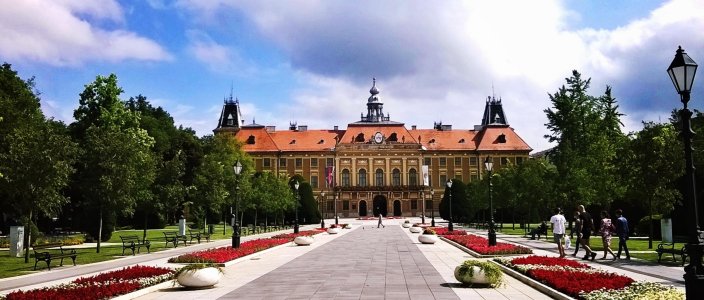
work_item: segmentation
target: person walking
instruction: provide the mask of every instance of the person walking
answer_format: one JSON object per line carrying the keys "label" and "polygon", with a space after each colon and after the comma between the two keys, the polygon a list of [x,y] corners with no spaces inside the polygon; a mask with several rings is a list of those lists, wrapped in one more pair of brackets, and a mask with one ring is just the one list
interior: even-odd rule
{"label": "person walking", "polygon": [[381,227],[380,226],[385,228],[385,226],[382,222],[383,218],[381,213],[379,213],[378,221],[378,225],[377,228]]}
{"label": "person walking", "polygon": [[590,238],[593,231],[594,227],[593,221],[591,216],[585,209],[583,205],[579,205],[578,210],[580,214],[579,217],[582,224],[582,229],[581,231],[582,235],[581,239],[582,247],[586,252],[583,258],[585,260],[590,260],[588,259],[594,260],[597,254],[591,250],[590,245]]}
{"label": "person walking", "polygon": [[575,223],[573,228],[572,229],[571,235],[573,235],[576,233],[575,245],[575,249],[573,254],[571,256],[576,257],[578,253],[580,244],[580,240],[582,236],[581,231],[582,227],[582,223],[579,217],[579,212],[575,211],[573,215],[574,221]]}
{"label": "person walking", "polygon": [[629,251],[627,246],[627,242],[629,233],[628,221],[624,216],[623,218],[623,213],[621,209],[616,209],[616,215],[617,219],[616,222],[616,232],[619,239],[619,248],[616,257],[620,259],[622,249],[625,250],[626,260],[630,260],[630,256]]}
{"label": "person walking", "polygon": [[611,243],[612,234],[615,232],[615,228],[609,215],[607,211],[601,211],[601,224],[599,232],[602,238],[603,248],[604,253],[602,259],[606,259],[607,252],[613,256],[613,260],[616,260],[616,256],[610,247]]}
{"label": "person walking", "polygon": [[565,226],[566,220],[562,214],[560,208],[556,208],[554,211],[555,215],[551,217],[550,221],[553,233],[554,240],[557,244],[560,255],[560,258],[564,258],[566,256],[564,247],[563,242],[563,238],[565,234]]}

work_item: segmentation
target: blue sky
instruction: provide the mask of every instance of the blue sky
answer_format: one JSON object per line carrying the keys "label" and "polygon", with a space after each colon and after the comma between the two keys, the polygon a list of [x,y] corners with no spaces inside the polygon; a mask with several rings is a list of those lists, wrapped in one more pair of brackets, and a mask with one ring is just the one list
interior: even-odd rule
{"label": "blue sky", "polygon": [[[556,91],[575,68],[592,80],[591,95],[600,95],[609,84],[621,106],[625,132],[640,130],[640,121],[666,121],[672,109],[682,107],[665,71],[680,44],[694,60],[704,64],[704,0],[638,1],[520,0],[478,1],[299,1],[161,0],[134,1],[26,0],[3,6],[0,12],[0,61],[11,63],[24,79],[35,75],[44,113],[70,123],[80,91],[98,75],[116,74],[127,98],[141,94],[171,113],[177,123],[195,129],[199,135],[210,134],[216,123],[223,99],[231,90],[241,100],[244,120],[286,129],[290,120],[316,130],[356,122],[365,108],[372,77],[376,77],[386,111],[393,120],[428,129],[437,121],[467,130],[480,123],[484,100],[493,93],[502,98],[509,123],[538,152],[552,146],[542,137],[546,134],[544,109],[550,106],[548,94]],[[704,74],[696,78],[691,106],[700,110],[704,101]]]}

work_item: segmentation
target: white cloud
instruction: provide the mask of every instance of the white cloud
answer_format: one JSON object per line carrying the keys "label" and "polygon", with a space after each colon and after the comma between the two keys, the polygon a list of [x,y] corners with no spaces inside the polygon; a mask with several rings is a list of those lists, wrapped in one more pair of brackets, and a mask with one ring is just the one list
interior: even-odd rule
{"label": "white cloud", "polygon": [[94,1],[64,0],[60,1],[42,0],[17,1],[11,5],[5,5],[0,12],[0,56],[9,61],[34,61],[56,66],[77,65],[90,61],[107,61],[114,62],[130,59],[159,61],[172,59],[170,54],[157,43],[133,32],[118,29],[114,30],[102,28],[96,25],[106,21],[118,24],[124,22],[124,14],[119,4],[115,0]]}
{"label": "white cloud", "polygon": [[188,51],[199,61],[204,64],[212,71],[217,73],[241,76],[248,76],[254,74],[256,71],[252,64],[246,61],[241,57],[236,48],[220,44],[204,31],[196,30],[189,30],[185,33],[189,41]]}

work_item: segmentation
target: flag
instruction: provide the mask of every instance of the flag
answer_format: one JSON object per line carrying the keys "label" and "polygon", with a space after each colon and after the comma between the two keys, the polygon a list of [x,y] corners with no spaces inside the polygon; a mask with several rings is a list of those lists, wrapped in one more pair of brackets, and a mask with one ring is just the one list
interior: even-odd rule
{"label": "flag", "polygon": [[329,187],[333,187],[334,185],[335,177],[334,170],[334,166],[327,166],[326,169],[326,178],[327,186]]}
{"label": "flag", "polygon": [[429,186],[429,176],[428,165],[422,165],[421,171],[423,180],[423,185],[425,186]]}

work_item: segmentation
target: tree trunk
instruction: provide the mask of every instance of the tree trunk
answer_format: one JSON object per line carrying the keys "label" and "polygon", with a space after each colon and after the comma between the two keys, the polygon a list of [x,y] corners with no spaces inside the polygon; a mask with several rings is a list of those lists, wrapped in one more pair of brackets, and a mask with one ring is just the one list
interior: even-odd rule
{"label": "tree trunk", "polygon": [[146,240],[147,233],[148,219],[148,214],[145,213],[144,217],[144,221],[143,236],[143,241]]}
{"label": "tree trunk", "polygon": [[100,253],[100,249],[101,245],[102,234],[103,218],[102,207],[100,207],[99,210],[99,226],[97,242],[96,253]]}
{"label": "tree trunk", "polygon": [[31,228],[33,211],[34,210],[30,209],[29,214],[29,216],[25,225],[25,235],[23,239],[25,241],[23,241],[25,248],[25,252],[24,256],[25,260],[25,264],[29,262],[29,249],[31,245]]}

